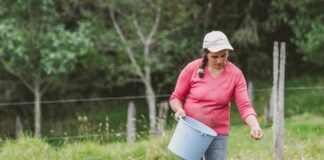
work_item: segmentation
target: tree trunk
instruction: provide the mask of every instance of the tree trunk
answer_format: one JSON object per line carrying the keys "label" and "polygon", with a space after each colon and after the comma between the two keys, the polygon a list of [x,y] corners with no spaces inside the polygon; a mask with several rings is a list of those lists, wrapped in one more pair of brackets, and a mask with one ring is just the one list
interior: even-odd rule
{"label": "tree trunk", "polygon": [[144,76],[146,81],[142,82],[145,84],[146,95],[146,99],[148,104],[149,110],[150,128],[150,134],[154,136],[156,136],[157,132],[156,127],[156,96],[152,86],[151,77],[151,69],[148,63],[150,60],[149,56],[150,54],[150,49],[149,49],[151,44],[150,40],[148,41],[146,41],[144,45],[144,55],[143,53],[145,63],[147,63],[144,66]]}
{"label": "tree trunk", "polygon": [[41,138],[42,134],[41,136],[41,102],[40,104],[41,100],[41,94],[39,84],[36,84],[36,85],[34,89],[34,94],[35,98],[34,103],[34,110],[35,122],[34,126],[35,124],[35,135],[37,138]]}
{"label": "tree trunk", "polygon": [[146,93],[147,97],[146,95],[146,100],[148,104],[149,110],[150,129],[150,134],[153,135],[156,133],[156,96],[154,90],[153,90],[151,85],[149,84],[145,84]]}
{"label": "tree trunk", "polygon": [[127,122],[127,141],[128,143],[132,143],[135,142],[136,138],[136,109],[134,104],[135,103],[131,101],[131,103],[130,101],[128,105]]}
{"label": "tree trunk", "polygon": [[150,57],[151,51],[150,53],[150,48],[154,42],[153,38],[155,35],[160,22],[161,14],[161,8],[160,6],[156,6],[156,11],[155,20],[153,25],[148,35],[143,34],[141,27],[139,24],[137,19],[136,18],[132,19],[136,29],[136,32],[142,42],[144,47],[143,49],[144,67],[141,67],[135,57],[135,54],[131,48],[131,46],[127,44],[127,40],[115,18],[114,11],[111,7],[110,10],[110,16],[112,20],[114,27],[116,30],[121,40],[125,46],[126,51],[137,74],[141,79],[145,86],[146,101],[147,101],[149,109],[150,129],[150,134],[152,135],[156,133],[156,96],[152,86],[151,77],[151,68],[150,63],[152,62],[152,58]]}

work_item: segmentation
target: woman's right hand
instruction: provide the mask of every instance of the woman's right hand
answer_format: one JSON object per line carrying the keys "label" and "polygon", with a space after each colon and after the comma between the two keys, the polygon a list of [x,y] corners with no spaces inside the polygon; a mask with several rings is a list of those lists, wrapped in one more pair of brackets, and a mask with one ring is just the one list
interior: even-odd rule
{"label": "woman's right hand", "polygon": [[178,110],[176,113],[175,111],[174,117],[176,121],[178,121],[180,116],[184,117],[182,118],[186,117],[186,114],[184,110],[182,109]]}

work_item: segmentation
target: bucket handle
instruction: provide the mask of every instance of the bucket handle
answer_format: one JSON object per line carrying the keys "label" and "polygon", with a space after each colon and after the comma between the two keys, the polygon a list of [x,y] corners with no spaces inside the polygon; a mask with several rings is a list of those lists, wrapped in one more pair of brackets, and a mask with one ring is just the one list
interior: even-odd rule
{"label": "bucket handle", "polygon": [[179,119],[182,119],[182,121],[185,117],[183,115],[179,115]]}

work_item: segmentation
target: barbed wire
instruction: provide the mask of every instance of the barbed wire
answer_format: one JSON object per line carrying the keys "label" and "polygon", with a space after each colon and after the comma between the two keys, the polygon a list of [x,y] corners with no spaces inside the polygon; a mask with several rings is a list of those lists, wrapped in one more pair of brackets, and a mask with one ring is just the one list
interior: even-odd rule
{"label": "barbed wire", "polygon": [[[306,86],[304,87],[285,87],[285,90],[290,90],[288,91],[293,90],[324,90],[324,86],[312,87]],[[254,89],[254,92],[268,92],[272,90],[272,88],[263,88],[259,89]]]}
{"label": "barbed wire", "polygon": [[[166,98],[170,96],[170,94],[160,94],[156,95],[148,95],[132,96],[112,97],[98,97],[92,98],[74,99],[50,100],[46,100],[39,102],[42,104],[47,104],[66,103],[84,102],[99,101],[103,101],[118,100],[137,99],[141,99],[145,98],[149,96],[153,96],[156,98]],[[307,86],[303,87],[285,87],[285,90],[291,91],[294,90],[324,90],[324,86],[311,87]],[[23,102],[14,102],[0,103],[1,108],[2,107],[9,106],[28,105],[32,105],[36,102],[32,101],[27,101]],[[253,92],[270,92],[271,90],[271,88],[263,88],[259,89],[254,89]]]}
{"label": "barbed wire", "polygon": [[[53,140],[70,139],[81,139],[88,138],[103,137],[107,137],[112,136],[119,137],[126,136],[128,134],[125,132],[118,132],[116,133],[97,134],[83,135],[67,136],[51,137],[45,137],[42,139],[47,140]],[[144,134],[157,133],[161,133],[157,131],[154,132],[148,131],[140,131],[135,133],[138,135]],[[123,137],[125,138],[127,137]]]}
{"label": "barbed wire", "polygon": [[[117,132],[116,133],[112,133],[98,134],[90,134],[84,135],[66,136],[48,137],[43,137],[42,139],[46,141],[51,141],[66,140],[83,139],[90,138],[107,137],[121,137],[126,139],[127,132]],[[135,133],[137,134],[135,135],[141,135],[145,134],[149,135],[151,133],[160,133],[162,132],[154,131],[156,132],[146,131],[140,131]],[[14,139],[0,139],[0,143],[6,143],[7,141],[16,140]]]}
{"label": "barbed wire", "polygon": [[53,140],[61,140],[65,139],[63,140],[70,139],[81,139],[88,138],[103,137],[115,136],[116,137],[123,137],[121,136],[128,134],[125,132],[118,132],[120,133],[115,133],[99,134],[83,135],[67,136],[51,137],[45,137],[42,139],[50,141]]}
{"label": "barbed wire", "polygon": [[[140,99],[145,98],[148,96],[154,96],[152,95],[143,95],[139,96],[131,96],[113,97],[104,97],[92,98],[76,99],[72,99],[54,100],[50,100],[42,101],[39,103],[45,104],[62,103],[66,103],[81,102],[98,101],[102,101],[117,100],[134,99]],[[21,105],[30,105],[36,103],[34,102],[28,101],[26,102],[16,102],[0,103],[0,106],[4,106]],[[159,95],[155,95],[154,97],[159,98],[163,97],[167,97],[171,95],[169,94],[163,94]]]}

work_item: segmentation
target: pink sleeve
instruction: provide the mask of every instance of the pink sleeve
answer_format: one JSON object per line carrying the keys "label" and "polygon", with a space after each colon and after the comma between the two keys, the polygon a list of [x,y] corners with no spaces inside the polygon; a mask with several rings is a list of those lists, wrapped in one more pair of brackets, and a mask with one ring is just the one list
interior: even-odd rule
{"label": "pink sleeve", "polygon": [[247,92],[247,88],[246,81],[241,71],[239,75],[237,78],[238,78],[234,89],[234,98],[239,112],[244,123],[247,116],[251,115],[255,115],[256,117],[256,113],[250,102]]}
{"label": "pink sleeve", "polygon": [[175,98],[183,102],[188,93],[190,89],[190,83],[192,75],[192,69],[190,65],[187,65],[181,72],[178,78],[174,91],[173,91],[171,96],[169,100],[169,101]]}

